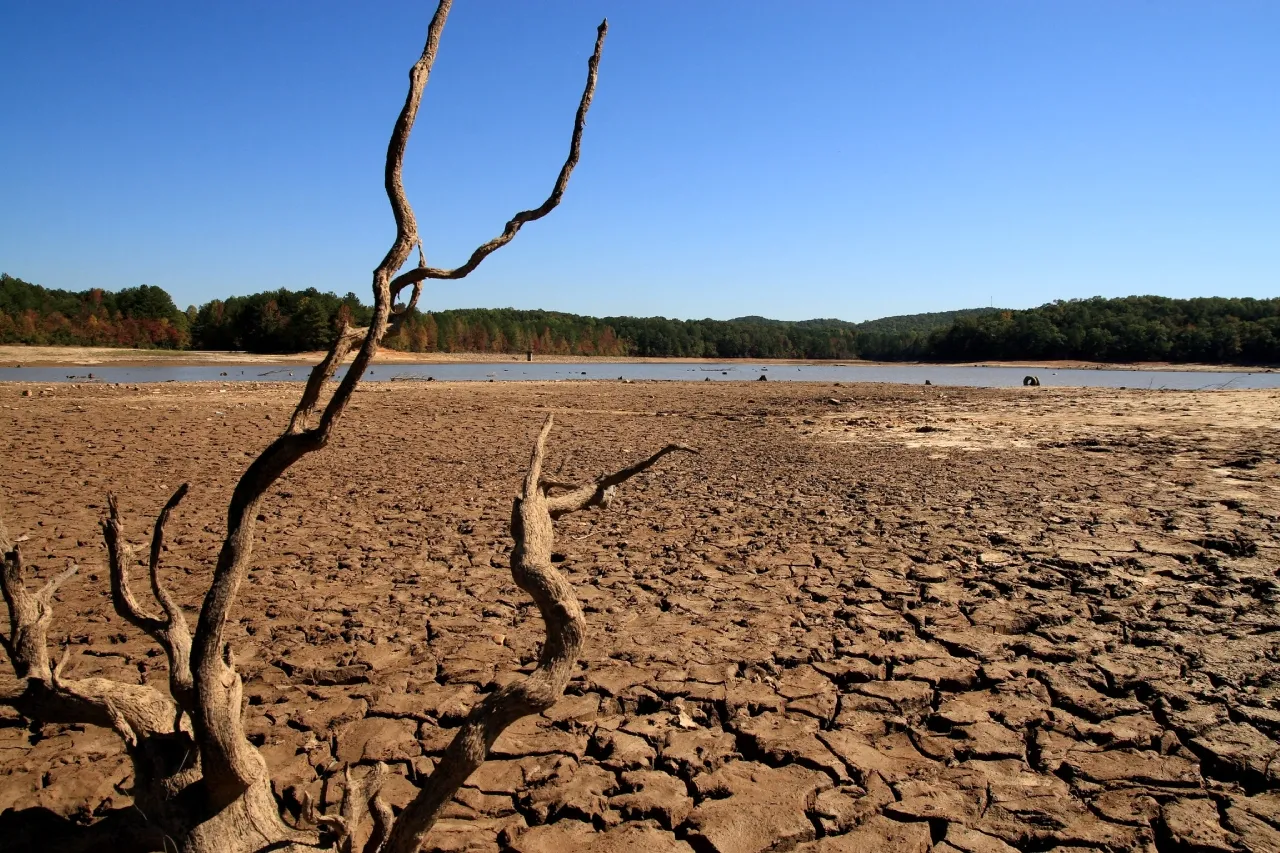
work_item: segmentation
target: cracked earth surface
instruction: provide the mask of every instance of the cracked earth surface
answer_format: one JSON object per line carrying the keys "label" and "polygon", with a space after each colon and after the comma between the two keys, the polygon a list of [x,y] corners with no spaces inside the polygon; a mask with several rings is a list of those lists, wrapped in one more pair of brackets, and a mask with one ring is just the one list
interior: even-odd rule
{"label": "cracked earth surface", "polygon": [[[556,525],[561,565],[584,603],[590,631],[579,673],[554,709],[510,727],[431,833],[428,849],[447,851],[912,851],[1280,851],[1280,525],[1280,393],[956,388],[782,383],[577,383],[369,385],[358,394],[331,448],[298,464],[264,500],[255,568],[242,591],[231,630],[248,703],[249,731],[268,759],[282,803],[336,799],[343,765],[390,764],[389,800],[402,806],[477,697],[532,667],[543,630],[532,605],[510,581],[506,522],[538,424],[554,411],[550,474],[587,479],[677,439],[702,448],[699,457],[673,457],[621,489],[611,509],[572,515]],[[119,493],[129,540],[139,546],[170,490],[189,479],[193,491],[171,522],[164,577],[193,615],[212,570],[228,493],[245,464],[285,423],[297,385],[171,385],[124,388],[0,385],[0,481],[8,524],[43,577],[74,556],[83,568],[58,594],[50,641],[71,643],[70,672],[165,686],[164,656],[111,611],[99,522],[108,488]],[[58,849],[59,832],[129,805],[129,769],[119,742],[105,729],[34,725],[0,709],[0,829],[12,849]]]}

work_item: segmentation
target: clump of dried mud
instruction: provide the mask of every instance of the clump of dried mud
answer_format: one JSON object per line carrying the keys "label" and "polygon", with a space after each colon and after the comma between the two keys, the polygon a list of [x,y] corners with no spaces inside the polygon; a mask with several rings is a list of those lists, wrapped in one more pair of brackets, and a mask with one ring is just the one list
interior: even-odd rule
{"label": "clump of dried mud", "polygon": [[[1280,396],[1275,393],[961,389],[764,383],[510,384],[369,387],[358,394],[333,446],[296,467],[264,501],[256,568],[241,593],[234,643],[245,680],[250,730],[271,764],[282,800],[335,798],[342,764],[390,763],[397,776],[387,795],[403,804],[476,697],[531,667],[543,632],[535,610],[509,579],[506,522],[537,425],[555,411],[551,473],[561,479],[592,477],[675,439],[700,446],[700,457],[674,458],[623,488],[611,509],[569,517],[558,528],[562,564],[583,599],[591,630],[580,673],[550,713],[512,726],[430,836],[441,851],[863,851],[1280,850],[1280,627],[1277,549]],[[70,642],[73,673],[165,685],[164,656],[112,613],[97,522],[115,489],[136,544],[173,487],[189,479],[193,492],[171,523],[165,576],[194,613],[212,568],[229,490],[247,462],[283,426],[297,386],[184,385],[70,389],[27,397],[16,384],[0,388],[0,475],[10,531],[28,534],[27,559],[48,574],[72,555],[84,568],[59,594],[51,636]],[[128,766],[116,737],[105,730],[33,725],[0,710],[0,828],[10,843],[50,848],[75,825],[130,806]]]}

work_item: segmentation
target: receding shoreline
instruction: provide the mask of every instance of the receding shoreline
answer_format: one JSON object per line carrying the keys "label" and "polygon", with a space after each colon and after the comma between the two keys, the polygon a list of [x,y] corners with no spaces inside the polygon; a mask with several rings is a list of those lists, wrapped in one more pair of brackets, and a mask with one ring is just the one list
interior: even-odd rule
{"label": "receding shoreline", "polygon": [[[315,364],[324,353],[262,354],[234,351],[213,351],[0,345],[0,368],[65,366],[70,367],[117,367],[256,366],[292,366]],[[611,363],[766,364],[880,366],[1020,367],[1033,370],[1080,369],[1087,370],[1200,371],[1251,374],[1277,372],[1278,367],[1154,362],[1120,363],[1071,360],[1019,360],[940,363],[936,362],[892,362],[852,359],[843,360],[661,357],[632,357],[547,355],[535,357],[535,361],[546,363]],[[379,364],[522,363],[526,356],[500,353],[414,353],[382,349],[374,361]]]}

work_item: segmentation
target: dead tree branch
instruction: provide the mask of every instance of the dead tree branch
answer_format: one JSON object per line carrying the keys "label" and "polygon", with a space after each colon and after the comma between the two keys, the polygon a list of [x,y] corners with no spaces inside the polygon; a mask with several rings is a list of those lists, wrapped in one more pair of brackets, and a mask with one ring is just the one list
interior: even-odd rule
{"label": "dead tree branch", "polygon": [[50,667],[46,632],[53,614],[53,596],[61,584],[79,569],[73,563],[33,594],[26,588],[26,571],[20,549],[13,544],[1,555],[0,590],[9,609],[10,630],[4,644],[21,685],[17,692],[0,697],[0,701],[27,717],[41,722],[97,725],[115,730],[125,742],[135,764],[135,798],[148,808],[160,807],[198,777],[197,756],[187,735],[177,730],[178,708],[173,700],[147,686],[133,685],[101,678],[69,680],[62,675],[70,655],[65,652],[57,667]]}
{"label": "dead tree branch", "polygon": [[[532,597],[544,621],[546,636],[537,667],[531,674],[496,691],[475,706],[422,789],[396,820],[382,853],[415,853],[452,795],[485,760],[493,743],[507,727],[520,718],[547,710],[562,696],[581,651],[586,625],[583,612],[571,585],[554,566],[551,558],[554,541],[552,502],[547,496],[541,478],[548,437],[554,422],[550,414],[539,432],[520,494],[513,502],[511,533],[514,543],[511,559],[512,576],[516,584]],[[664,455],[682,447],[672,445],[637,464],[597,480],[617,485],[650,467]]]}
{"label": "dead tree branch", "polygon": [[[430,25],[422,54],[411,70],[409,92],[388,144],[385,183],[397,228],[396,240],[373,275],[374,314],[362,341],[355,332],[341,334],[326,359],[315,367],[288,429],[249,466],[236,488],[228,510],[227,533],[197,627],[192,656],[197,696],[197,732],[205,765],[205,779],[215,803],[227,804],[265,777],[265,764],[245,737],[240,720],[240,682],[230,662],[223,635],[225,620],[250,563],[256,506],[267,489],[299,458],[324,446],[387,330],[395,291],[430,276],[430,268],[422,266],[408,275],[421,274],[419,279],[400,277],[394,292],[391,279],[420,243],[416,221],[403,186],[403,155],[438,49],[439,41],[450,6],[450,0],[441,0]],[[510,241],[523,223],[542,217],[558,204],[579,154],[582,129],[593,92],[606,26],[602,22],[589,66],[587,84],[576,118],[570,155],[548,200],[537,209],[516,215],[501,236],[477,250],[471,262],[443,277],[462,278],[486,256]],[[332,376],[340,357],[360,342],[352,363],[312,429],[304,426],[317,403],[321,387]]]}
{"label": "dead tree branch", "polygon": [[610,474],[603,475],[592,483],[575,486],[568,486],[557,481],[542,480],[542,487],[547,490],[554,488],[570,488],[569,493],[548,498],[548,508],[552,518],[593,506],[608,507],[614,489],[623,482],[653,466],[664,456],[670,453],[680,451],[697,454],[697,450],[686,445],[673,443],[664,447],[649,457],[629,467]]}
{"label": "dead tree branch", "polygon": [[[377,350],[392,311],[390,281],[418,242],[417,225],[402,182],[404,152],[438,49],[440,36],[450,8],[450,0],[441,0],[430,24],[422,54],[411,69],[409,91],[390,138],[387,155],[385,182],[397,229],[395,241],[373,275],[374,313],[367,332],[343,331],[324,360],[314,368],[289,427],[250,465],[237,485],[228,508],[227,533],[197,627],[193,650],[193,666],[197,696],[196,731],[205,765],[205,780],[215,807],[226,805],[266,779],[266,765],[244,734],[241,716],[241,685],[223,636],[226,617],[250,564],[257,505],[265,491],[302,456],[323,448]],[[359,348],[347,372],[328,401],[315,428],[305,428],[308,417],[317,404],[322,386],[333,374],[340,360],[359,342]]]}
{"label": "dead tree branch", "polygon": [[188,484],[183,483],[174,493],[159,513],[153,529],[149,565],[151,590],[164,615],[154,616],[142,611],[130,588],[129,571],[132,560],[130,550],[124,542],[117,500],[114,494],[107,495],[109,516],[101,525],[108,552],[113,607],[124,619],[149,635],[164,650],[168,662],[170,691],[180,710],[190,715],[194,712],[195,696],[190,664],[191,636],[184,613],[159,580],[159,565],[165,527],[172,511],[188,492]]}
{"label": "dead tree branch", "polygon": [[547,199],[538,207],[516,213],[506,224],[501,234],[478,247],[463,265],[452,269],[428,268],[425,263],[418,268],[400,275],[392,283],[392,294],[397,294],[403,287],[420,282],[425,279],[450,280],[460,279],[473,272],[486,257],[512,240],[524,224],[543,218],[560,203],[573,170],[579,161],[581,144],[587,114],[594,96],[600,59],[609,23],[605,19],[598,27],[594,50],[588,61],[587,79],[576,115],[568,156]]}
{"label": "dead tree branch", "polygon": [[61,584],[78,570],[78,566],[70,562],[64,571],[51,579],[35,594],[29,593],[25,585],[25,568],[21,547],[7,542],[7,533],[4,537],[7,550],[0,557],[3,561],[0,577],[0,587],[9,611],[10,630],[4,644],[17,677],[49,680],[52,676],[47,647],[47,629],[52,617],[52,598]]}
{"label": "dead tree branch", "polygon": [[[490,254],[510,242],[524,224],[544,217],[560,203],[579,156],[586,116],[594,94],[607,23],[600,24],[566,159],[548,198],[539,207],[517,213],[497,237],[477,248],[464,266],[444,271],[427,266],[415,216],[402,184],[404,154],[437,53],[452,0],[439,0],[420,56],[409,71],[409,89],[387,145],[384,181],[396,228],[394,242],[372,275],[373,313],[367,328],[342,328],[326,356],[313,368],[288,425],[245,470],[233,491],[227,510],[225,535],[193,635],[181,609],[159,580],[159,568],[166,522],[187,489],[182,486],[160,512],[153,530],[149,566],[152,593],[161,613],[140,604],[130,585],[132,562],[114,495],[102,527],[108,550],[113,605],[120,615],[160,643],[169,658],[171,698],[149,688],[94,678],[68,681],[62,674],[67,658],[51,668],[46,642],[54,592],[74,566],[33,595],[26,590],[22,554],[0,523],[1,588],[10,614],[10,632],[2,642],[23,685],[19,693],[0,697],[30,718],[50,722],[90,723],[114,728],[126,742],[135,767],[135,799],[185,853],[233,853],[314,848],[320,837],[285,826],[271,789],[264,758],[245,736],[242,685],[226,635],[226,621],[251,564],[258,506],[268,490],[299,458],[324,448],[389,329],[415,309],[426,279],[463,279]],[[484,757],[494,737],[514,719],[550,705],[560,695],[581,645],[582,613],[566,581],[550,566],[551,510],[539,478],[549,419],[536,446],[530,477],[513,511],[513,577],[538,603],[549,629],[540,670],[518,685],[498,692],[477,708],[426,789],[393,828],[390,809],[377,797],[381,773],[351,783],[340,814],[324,816],[323,825],[342,830],[340,846],[353,847],[358,824],[372,817],[375,833],[366,849],[410,850],[436,819],[440,806]],[[326,387],[348,355],[353,360],[327,401],[321,402]],[[417,247],[418,268],[398,275]],[[410,284],[413,290],[405,306],[395,300]]]}
{"label": "dead tree branch", "polygon": [[352,350],[363,343],[369,332],[369,327],[355,328],[348,327],[344,323],[339,330],[336,340],[320,363],[311,372],[287,429],[287,433],[295,435],[306,431],[308,419],[315,409],[324,386],[333,376],[338,366]]}

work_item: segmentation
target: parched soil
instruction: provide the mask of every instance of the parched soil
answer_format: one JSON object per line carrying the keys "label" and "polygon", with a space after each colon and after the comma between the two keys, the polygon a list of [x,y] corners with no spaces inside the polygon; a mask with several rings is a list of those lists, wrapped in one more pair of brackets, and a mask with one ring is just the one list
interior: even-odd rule
{"label": "parched soil", "polygon": [[[995,389],[781,383],[577,383],[370,385],[359,392],[331,448],[300,463],[263,501],[256,567],[241,592],[233,634],[252,736],[263,748],[284,804],[336,799],[343,764],[392,766],[391,802],[405,803],[476,698],[533,666],[542,624],[507,572],[509,509],[539,423],[554,412],[550,475],[586,479],[676,440],[699,446],[700,456],[674,456],[622,488],[610,509],[572,515],[557,525],[561,565],[583,599],[591,631],[579,673],[552,711],[509,728],[430,837],[441,851],[909,851],[1280,851],[1280,433],[1280,393]],[[297,385],[166,385],[137,388],[0,385],[0,482],[8,524],[43,577],[74,557],[83,569],[58,595],[51,638],[70,644],[69,672],[165,685],[164,656],[111,611],[98,522],[114,489],[140,553],[155,513],[180,481],[193,489],[171,523],[163,576],[194,614],[210,575],[234,478],[286,421]],[[0,710],[0,831],[9,849],[57,849],[77,824],[129,808],[129,771],[120,743],[106,730],[32,724]]]}

